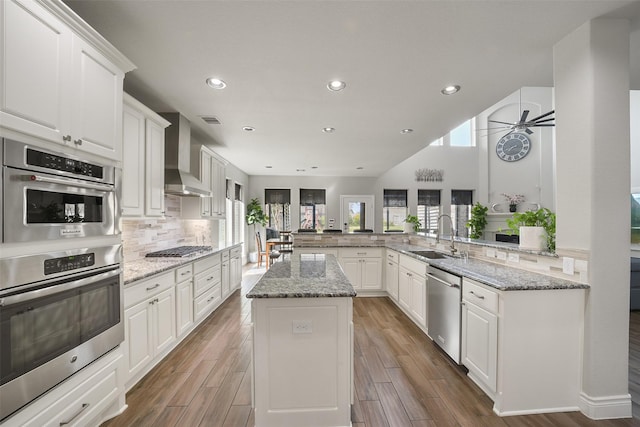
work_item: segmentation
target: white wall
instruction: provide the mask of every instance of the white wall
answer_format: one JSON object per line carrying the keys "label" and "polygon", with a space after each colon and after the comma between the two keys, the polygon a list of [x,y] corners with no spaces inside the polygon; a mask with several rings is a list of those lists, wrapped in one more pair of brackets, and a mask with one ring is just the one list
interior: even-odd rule
{"label": "white wall", "polygon": [[635,90],[630,92],[630,107],[631,127],[630,131],[631,149],[631,189],[635,192],[640,192],[640,90]]}

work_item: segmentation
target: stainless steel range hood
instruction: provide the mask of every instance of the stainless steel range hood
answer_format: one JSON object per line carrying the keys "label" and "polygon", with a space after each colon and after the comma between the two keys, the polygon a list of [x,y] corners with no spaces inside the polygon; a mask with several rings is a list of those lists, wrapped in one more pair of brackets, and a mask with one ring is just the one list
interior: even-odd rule
{"label": "stainless steel range hood", "polygon": [[165,194],[170,194],[182,196],[190,196],[203,197],[212,196],[211,191],[198,179],[190,173],[190,156],[191,152],[190,141],[190,123],[185,117],[178,113],[161,113],[159,114],[172,124],[165,129]]}

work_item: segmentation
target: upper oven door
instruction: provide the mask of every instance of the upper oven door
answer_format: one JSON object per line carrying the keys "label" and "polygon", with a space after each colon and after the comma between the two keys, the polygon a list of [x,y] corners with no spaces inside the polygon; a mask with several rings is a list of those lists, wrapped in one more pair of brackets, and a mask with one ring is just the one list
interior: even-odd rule
{"label": "upper oven door", "polygon": [[115,187],[112,185],[58,176],[40,172],[27,171],[4,166],[3,171],[4,192],[3,221],[4,242],[28,242],[64,238],[112,235],[118,234]]}

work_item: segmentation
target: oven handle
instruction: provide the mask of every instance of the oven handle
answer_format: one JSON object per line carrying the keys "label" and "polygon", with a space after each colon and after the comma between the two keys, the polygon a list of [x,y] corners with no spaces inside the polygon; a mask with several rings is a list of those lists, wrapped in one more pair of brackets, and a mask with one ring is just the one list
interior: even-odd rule
{"label": "oven handle", "polygon": [[[75,187],[97,190],[102,191],[113,192],[115,188],[111,185],[107,184],[93,183],[81,181],[74,180],[72,185]],[[40,175],[30,175],[29,180],[31,181],[64,185],[70,185],[70,181],[67,179],[56,178],[52,177],[48,177]]]}
{"label": "oven handle", "polygon": [[0,298],[0,307],[6,307],[14,304],[23,302],[69,290],[85,286],[92,283],[110,278],[119,275],[122,270],[118,267],[115,269],[80,279],[53,286],[32,291],[25,290],[25,292],[15,295]]}

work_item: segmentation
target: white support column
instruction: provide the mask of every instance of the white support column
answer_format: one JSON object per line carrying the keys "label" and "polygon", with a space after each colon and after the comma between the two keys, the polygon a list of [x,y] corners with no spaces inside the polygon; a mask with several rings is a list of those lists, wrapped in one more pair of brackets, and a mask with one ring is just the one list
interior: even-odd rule
{"label": "white support column", "polygon": [[630,222],[629,51],[629,21],[621,19],[596,19],[585,24],[557,44],[554,49],[555,105],[556,109],[557,239],[558,250],[578,250],[588,253],[589,283],[590,287],[586,302],[582,370],[582,388],[579,405],[583,413],[593,419],[631,417],[631,404],[628,386],[629,258]]}

